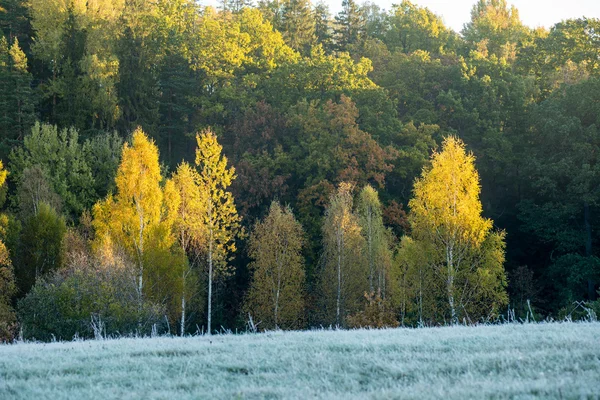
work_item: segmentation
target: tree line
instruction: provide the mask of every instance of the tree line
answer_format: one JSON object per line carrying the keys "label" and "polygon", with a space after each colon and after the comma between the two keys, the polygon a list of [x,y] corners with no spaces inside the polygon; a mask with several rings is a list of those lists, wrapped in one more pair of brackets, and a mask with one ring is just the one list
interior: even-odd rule
{"label": "tree line", "polygon": [[589,18],[561,21],[549,29],[524,27],[515,9],[502,0],[479,0],[460,34],[451,30],[431,11],[405,0],[387,12],[372,4],[344,0],[340,14],[332,16],[325,5],[302,0],[249,2],[225,0],[217,10],[189,0],[51,0],[4,0],[0,2],[0,91],[0,159],[4,160],[2,178],[0,331],[5,339],[20,331],[29,338],[91,336],[99,326],[109,333],[150,332],[153,328],[178,333],[244,328],[249,318],[257,329],[321,326],[409,326],[488,321],[511,309],[518,317],[561,317],[571,312],[574,301],[596,301],[600,271],[595,230],[598,190],[599,20]]}

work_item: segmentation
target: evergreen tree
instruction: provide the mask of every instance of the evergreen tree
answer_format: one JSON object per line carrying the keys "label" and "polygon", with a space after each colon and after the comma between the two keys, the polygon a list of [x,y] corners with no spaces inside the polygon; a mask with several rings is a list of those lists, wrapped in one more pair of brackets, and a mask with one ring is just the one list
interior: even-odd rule
{"label": "evergreen tree", "polygon": [[28,70],[27,59],[19,44],[18,39],[15,38],[10,48],[5,38],[0,38],[0,90],[3,95],[0,101],[0,158],[5,158],[12,147],[21,143],[25,135],[34,123],[34,98],[31,86],[32,77]]}
{"label": "evergreen tree", "polygon": [[317,43],[320,44],[329,54],[333,49],[333,32],[331,15],[327,4],[320,0],[315,6],[313,10],[313,18],[315,22],[314,31]]}
{"label": "evergreen tree", "polygon": [[171,167],[184,157],[190,139],[184,134],[192,129],[191,123],[194,111],[191,100],[197,88],[197,82],[187,60],[180,54],[167,54],[161,63],[159,77],[160,104],[159,109],[160,118],[159,133],[161,147],[166,149],[166,159]]}
{"label": "evergreen tree", "polygon": [[354,0],[342,0],[342,9],[335,18],[336,22],[335,37],[337,49],[341,51],[351,51],[353,46],[357,45],[364,39],[365,31],[365,20],[363,12]]}
{"label": "evergreen tree", "polygon": [[234,13],[238,13],[244,8],[250,7],[254,4],[252,0],[219,0],[220,8],[224,11],[228,11]]}
{"label": "evergreen tree", "polygon": [[310,0],[288,0],[284,3],[282,15],[282,34],[287,44],[292,48],[304,55],[309,55],[312,47],[316,44],[315,25],[315,20],[312,13]]}
{"label": "evergreen tree", "polygon": [[8,42],[13,44],[16,39],[23,47],[25,53],[30,56],[29,50],[33,36],[27,0],[0,0],[0,29],[2,29],[4,36],[8,38]]}
{"label": "evergreen tree", "polygon": [[147,0],[131,0],[125,2],[125,7],[119,21],[121,33],[115,45],[115,53],[119,62],[117,90],[121,115],[119,126],[122,131],[132,131],[139,126],[152,137],[156,137],[160,118],[159,112],[160,106],[159,66],[162,59],[164,48],[164,32],[158,29],[165,21],[161,17],[166,17],[164,10],[160,8],[161,3],[151,2]]}
{"label": "evergreen tree", "polygon": [[[12,175],[12,179],[17,185],[18,190],[23,184],[23,174],[26,169],[38,167],[48,181],[50,190],[57,194],[64,205],[66,214],[75,221],[84,209],[90,208],[97,199],[94,189],[94,179],[90,165],[86,162],[84,148],[79,139],[79,132],[75,129],[64,129],[60,130],[55,126],[36,123],[29,134],[24,138],[24,146],[13,151],[10,156],[11,168],[15,171]],[[54,207],[57,203],[51,202]]]}

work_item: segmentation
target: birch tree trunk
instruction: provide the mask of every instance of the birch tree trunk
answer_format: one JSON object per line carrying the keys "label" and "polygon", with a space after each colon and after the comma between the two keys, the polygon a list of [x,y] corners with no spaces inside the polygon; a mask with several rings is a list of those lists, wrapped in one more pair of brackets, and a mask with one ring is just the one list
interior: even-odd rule
{"label": "birch tree trunk", "polygon": [[181,312],[180,335],[182,338],[185,334],[185,328],[186,310],[185,289],[186,276],[186,272],[184,271],[182,276],[183,284],[181,303]]}
{"label": "birch tree trunk", "polygon": [[343,244],[344,246],[343,239],[343,231],[341,228],[338,234],[338,260],[337,264],[338,280],[337,294],[336,315],[336,325],[340,327],[340,314],[341,292],[341,274],[342,260]]}
{"label": "birch tree trunk", "polygon": [[453,244],[447,245],[447,263],[448,271],[447,284],[448,298],[451,314],[451,318],[452,324],[457,324],[457,319],[455,306],[454,291],[454,263]]}
{"label": "birch tree trunk", "polygon": [[209,279],[208,286],[208,312],[207,331],[208,335],[211,335],[212,299],[212,287],[213,265],[213,232],[212,227],[210,231],[209,247],[208,258],[209,268],[208,281]]}

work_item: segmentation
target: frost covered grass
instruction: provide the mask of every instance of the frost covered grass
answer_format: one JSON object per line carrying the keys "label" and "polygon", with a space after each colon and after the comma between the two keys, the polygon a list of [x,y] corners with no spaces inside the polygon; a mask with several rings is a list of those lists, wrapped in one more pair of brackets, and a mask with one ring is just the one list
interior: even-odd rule
{"label": "frost covered grass", "polygon": [[127,339],[54,343],[26,343],[0,346],[0,399],[118,399],[159,398],[164,399],[229,398],[341,398],[345,399],[438,398],[450,399],[485,398],[600,398],[600,323],[554,323],[550,324],[512,324],[492,326],[343,331],[279,332],[251,335],[228,335],[207,337]]}

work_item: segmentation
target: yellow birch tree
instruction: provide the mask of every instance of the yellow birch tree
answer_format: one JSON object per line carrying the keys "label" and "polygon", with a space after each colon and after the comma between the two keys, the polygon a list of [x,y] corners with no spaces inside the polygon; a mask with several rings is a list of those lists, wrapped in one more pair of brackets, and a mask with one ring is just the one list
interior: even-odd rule
{"label": "yellow birch tree", "polygon": [[[125,143],[116,177],[116,193],[97,203],[93,208],[93,223],[96,233],[94,246],[97,251],[104,251],[105,255],[114,253],[113,249],[123,250],[137,267],[137,288],[140,304],[146,290],[144,283],[147,276],[152,276],[154,282],[163,282],[161,290],[166,291],[165,271],[161,268],[175,268],[181,266],[181,261],[170,257],[170,252],[175,242],[172,227],[179,207],[180,199],[173,182],[169,181],[161,188],[162,177],[160,170],[158,148],[139,128],[133,133],[131,145]],[[146,267],[155,267],[156,271],[148,271]],[[153,284],[152,291],[160,291]],[[175,288],[171,288],[174,293]]]}
{"label": "yellow birch tree", "polygon": [[304,242],[304,232],[300,223],[296,220],[290,207],[282,207],[278,202],[272,201],[269,212],[264,220],[256,224],[250,236],[249,243],[249,255],[254,261],[249,265],[253,275],[246,303],[245,308],[260,325],[261,329],[297,329],[302,327],[304,311],[304,289],[305,279],[304,260],[302,254],[302,249]]}
{"label": "yellow birch tree", "polygon": [[238,215],[232,194],[227,189],[235,178],[235,169],[227,165],[228,161],[226,157],[222,155],[222,147],[218,142],[215,134],[208,129],[196,136],[197,145],[195,162],[198,172],[198,185],[207,192],[206,208],[204,213],[203,222],[207,229],[206,252],[208,268],[208,288],[207,333],[211,335],[212,309],[212,299],[213,279],[230,275],[232,273],[231,267],[228,263],[231,253],[236,252],[235,238],[241,233],[240,226],[241,219]]}
{"label": "yellow birch tree", "polygon": [[369,271],[365,264],[362,251],[365,247],[365,241],[362,235],[358,217],[353,210],[353,186],[348,183],[341,183],[336,191],[330,198],[329,204],[326,209],[323,224],[323,241],[324,249],[323,259],[324,265],[321,280],[325,318],[339,326],[343,325],[347,316],[360,310],[364,299],[364,294],[369,290],[368,279]]}
{"label": "yellow birch tree", "polygon": [[[505,302],[505,280],[503,267],[504,255],[503,233],[492,233],[492,220],[482,217],[482,206],[479,198],[480,188],[479,177],[474,165],[475,159],[472,154],[466,152],[464,143],[459,139],[449,135],[444,141],[442,151],[433,154],[430,167],[424,168],[422,175],[414,184],[414,197],[409,201],[410,217],[414,239],[432,245],[436,259],[434,263],[440,276],[444,276],[448,306],[452,323],[458,322],[459,317],[469,318],[466,305],[483,291],[490,290],[499,292],[494,298],[498,299],[496,306]],[[487,287],[481,287],[486,282]],[[494,256],[490,260],[490,253]]]}
{"label": "yellow birch tree", "polygon": [[178,194],[179,200],[174,227],[178,242],[182,250],[188,256],[188,263],[181,276],[182,284],[180,329],[181,336],[185,334],[186,314],[186,306],[195,292],[197,281],[193,278],[193,274],[196,257],[200,249],[204,248],[207,237],[207,227],[204,222],[208,204],[208,194],[199,184],[199,175],[188,163],[182,162],[171,179]]}
{"label": "yellow birch tree", "polygon": [[[16,324],[16,316],[14,311],[11,306],[11,298],[17,291],[14,273],[8,250],[2,240],[6,235],[5,228],[8,221],[5,215],[0,214],[0,343],[12,340]],[[8,174],[0,160],[0,189],[4,184]]]}
{"label": "yellow birch tree", "polygon": [[391,269],[392,262],[391,235],[386,229],[383,223],[382,210],[381,203],[377,192],[372,186],[368,185],[361,190],[358,198],[357,213],[359,217],[359,223],[361,227],[361,233],[365,240],[365,247],[363,251],[364,256],[368,265],[369,273],[369,290],[372,295],[380,293],[382,299],[386,299],[386,289],[388,289],[389,274]]}

